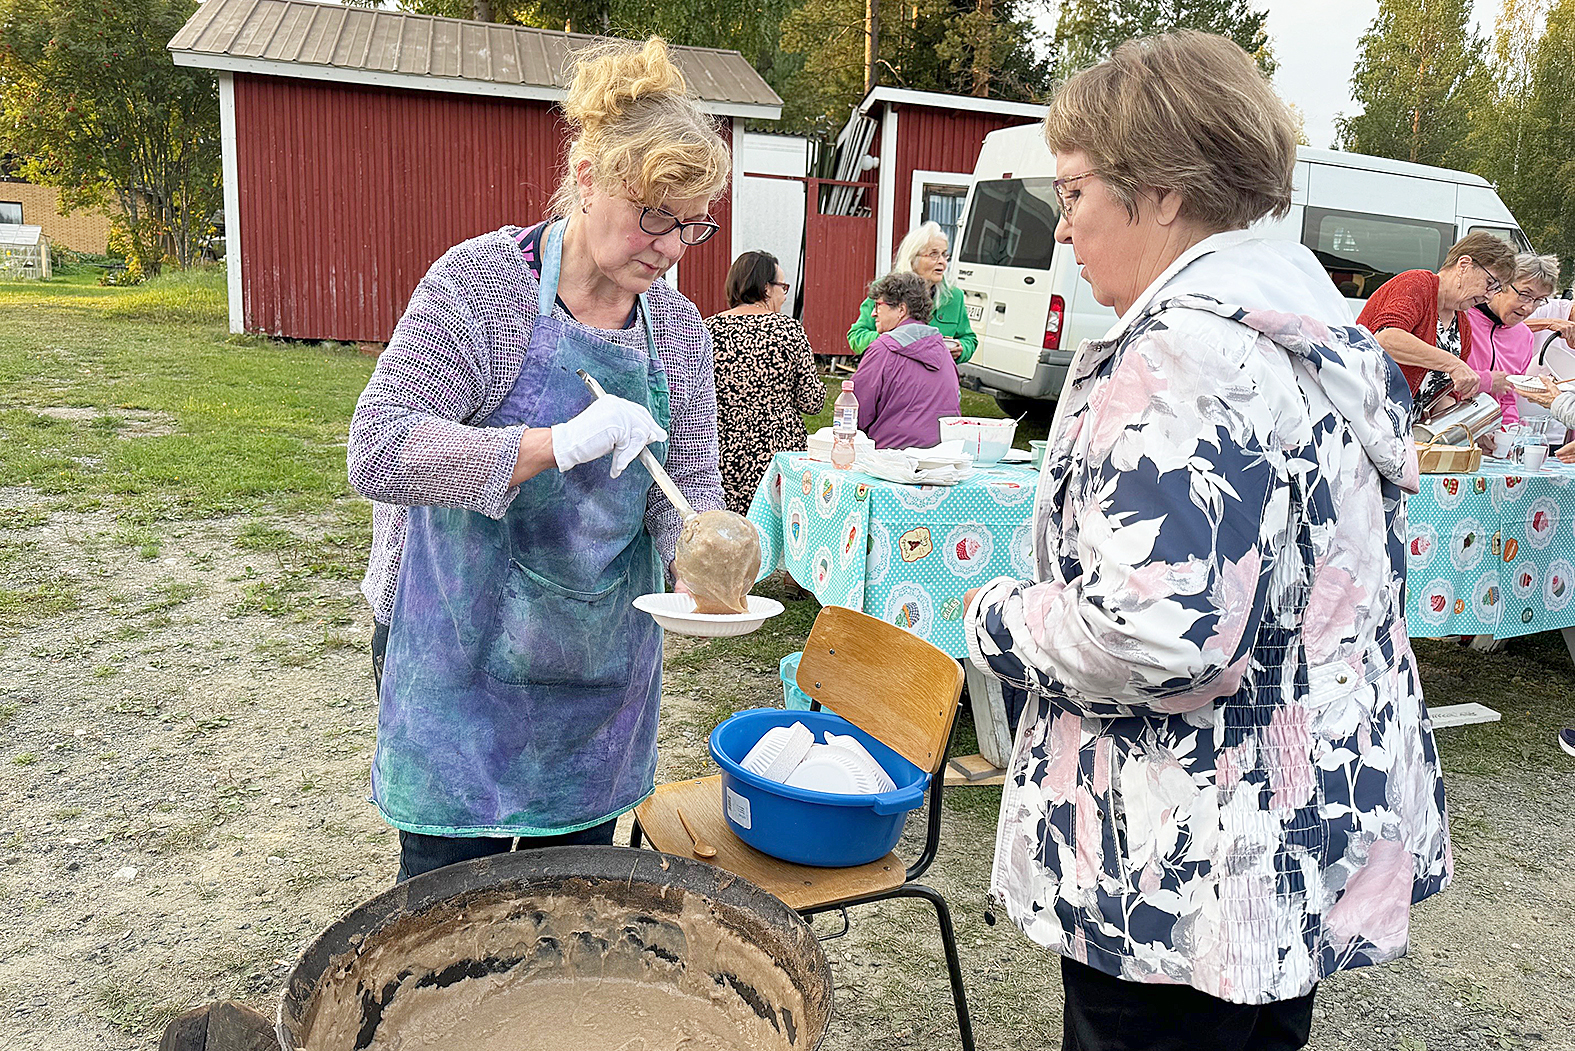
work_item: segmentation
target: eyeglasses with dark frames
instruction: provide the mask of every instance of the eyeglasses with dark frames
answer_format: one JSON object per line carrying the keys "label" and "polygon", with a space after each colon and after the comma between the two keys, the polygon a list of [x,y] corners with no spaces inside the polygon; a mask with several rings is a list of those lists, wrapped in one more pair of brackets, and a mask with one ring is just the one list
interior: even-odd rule
{"label": "eyeglasses with dark frames", "polygon": [[1507,286],[1518,296],[1520,300],[1535,307],[1539,307],[1544,305],[1552,298],[1548,295],[1539,296],[1534,293],[1522,289],[1512,283]]}
{"label": "eyeglasses with dark frames", "polygon": [[773,281],[768,283],[770,286],[780,288],[785,294],[789,292],[791,288],[791,283],[785,282],[779,282]]}
{"label": "eyeglasses with dark frames", "polygon": [[1487,284],[1484,292],[1488,295],[1496,295],[1503,287],[1503,283],[1498,277],[1485,267],[1478,264],[1475,260],[1471,260],[1472,265],[1483,271]]}
{"label": "eyeglasses with dark frames", "polygon": [[709,218],[685,222],[662,207],[641,206],[640,229],[649,235],[662,236],[678,228],[680,241],[685,245],[694,246],[709,240],[720,228],[718,223]]}

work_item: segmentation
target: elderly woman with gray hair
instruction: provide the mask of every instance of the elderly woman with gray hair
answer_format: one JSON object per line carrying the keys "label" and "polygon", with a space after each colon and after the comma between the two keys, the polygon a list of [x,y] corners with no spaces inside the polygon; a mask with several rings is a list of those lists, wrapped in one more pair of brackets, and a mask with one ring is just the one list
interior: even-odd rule
{"label": "elderly woman with gray hair", "polygon": [[972,660],[1030,693],[1005,781],[990,896],[1030,938],[1062,956],[1065,1049],[1282,1050],[1306,1045],[1317,983],[1335,971],[1392,960],[1406,953],[1411,905],[1444,889],[1452,870],[1439,760],[1405,625],[1405,495],[1419,485],[1405,380],[1304,246],[1247,229],[1291,207],[1296,122],[1249,57],[1226,38],[1187,31],[1130,42],[1059,89],[1044,126],[1057,165],[1058,241],[1071,246],[1096,299],[1121,315],[1107,336],[1078,348],[1053,428],[1033,517],[1034,579],[998,578],[967,594],[964,621]]}
{"label": "elderly woman with gray hair", "polygon": [[[968,319],[963,293],[948,279],[949,243],[939,224],[928,220],[911,230],[897,246],[891,274],[911,273],[918,275],[923,281],[932,305],[929,323],[936,328],[953,359],[960,363],[969,361],[976,348],[977,338]],[[856,354],[862,354],[879,335],[874,315],[874,297],[863,300],[859,316],[848,332],[849,347]]]}
{"label": "elderly woman with gray hair", "polygon": [[1545,304],[1559,283],[1559,262],[1555,255],[1522,254],[1516,257],[1514,274],[1501,290],[1487,301],[1466,312],[1470,331],[1470,352],[1466,364],[1479,375],[1482,390],[1491,392],[1502,406],[1504,424],[1511,425],[1519,421],[1514,390],[1506,377],[1526,374],[1536,353],[1536,333],[1525,323],[1533,311]]}

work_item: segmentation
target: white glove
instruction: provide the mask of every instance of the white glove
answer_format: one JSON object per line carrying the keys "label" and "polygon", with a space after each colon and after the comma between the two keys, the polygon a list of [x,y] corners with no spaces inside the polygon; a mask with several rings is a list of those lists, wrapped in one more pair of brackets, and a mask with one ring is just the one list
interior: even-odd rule
{"label": "white glove", "polygon": [[634,461],[647,444],[668,439],[668,433],[658,425],[647,409],[623,398],[607,395],[595,400],[582,412],[570,420],[551,427],[554,456],[560,471],[566,471],[612,453],[611,477],[616,478]]}

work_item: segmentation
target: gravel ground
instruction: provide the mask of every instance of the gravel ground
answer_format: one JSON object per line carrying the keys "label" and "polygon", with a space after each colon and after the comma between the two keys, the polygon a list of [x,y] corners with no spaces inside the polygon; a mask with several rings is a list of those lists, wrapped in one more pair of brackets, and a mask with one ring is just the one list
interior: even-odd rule
{"label": "gravel ground", "polygon": [[[0,1004],[14,1048],[152,1048],[173,1012],[215,998],[240,998],[271,1014],[284,976],[302,944],[330,921],[392,882],[397,841],[364,798],[375,716],[366,651],[372,625],[351,575],[303,572],[303,556],[279,539],[294,536],[308,549],[337,527],[338,518],[225,519],[163,523],[155,533],[118,524],[112,509],[42,512],[35,493],[0,489],[0,901]],[[1575,922],[1570,879],[1575,847],[1570,811],[1575,767],[1552,743],[1552,730],[1574,716],[1571,666],[1556,636],[1514,644],[1506,654],[1477,655],[1443,642],[1420,646],[1430,698],[1487,702],[1505,713],[1502,724],[1441,732],[1455,832],[1457,877],[1451,890],[1416,909],[1412,954],[1394,966],[1336,976],[1322,989],[1311,1047],[1325,1049],[1575,1048],[1566,1017],[1575,978]],[[1004,926],[987,927],[981,916],[999,792],[974,787],[948,793],[943,852],[928,879],[953,903],[980,1048],[1058,1048],[1060,987],[1055,960]],[[932,919],[917,902],[859,908],[850,935],[827,944],[837,982],[837,1014],[826,1049],[955,1047],[955,1023]],[[704,734],[731,709],[778,700],[776,679],[730,661],[696,661],[692,642],[671,639],[663,727],[663,777],[704,772]]]}

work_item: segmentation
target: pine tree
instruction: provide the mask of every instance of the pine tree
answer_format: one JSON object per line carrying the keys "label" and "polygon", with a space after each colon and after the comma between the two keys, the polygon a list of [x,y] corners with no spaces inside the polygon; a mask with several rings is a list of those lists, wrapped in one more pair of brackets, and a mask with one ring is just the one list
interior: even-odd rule
{"label": "pine tree", "polygon": [[1253,56],[1266,75],[1272,75],[1276,67],[1266,27],[1268,9],[1254,10],[1249,0],[1063,0],[1055,34],[1058,76],[1064,77],[1099,62],[1127,40],[1182,29],[1192,29],[1227,36]]}
{"label": "pine tree", "polygon": [[[1042,100],[1048,83],[1049,64],[1034,54],[1037,37],[1024,0],[993,0],[988,5],[975,0],[884,0],[879,9],[878,83],[895,87],[1027,101]],[[784,98],[783,128],[834,135],[864,92],[865,64],[865,0],[808,0],[783,21],[781,47],[804,57],[802,69],[779,91]]]}
{"label": "pine tree", "polygon": [[1353,99],[1363,106],[1362,114],[1337,120],[1341,147],[1356,152],[1454,168],[1465,167],[1472,159],[1465,147],[1472,128],[1471,114],[1482,110],[1492,93],[1484,57],[1485,43],[1471,25],[1471,0],[1379,0],[1379,13],[1359,43],[1359,54],[1351,82]]}

